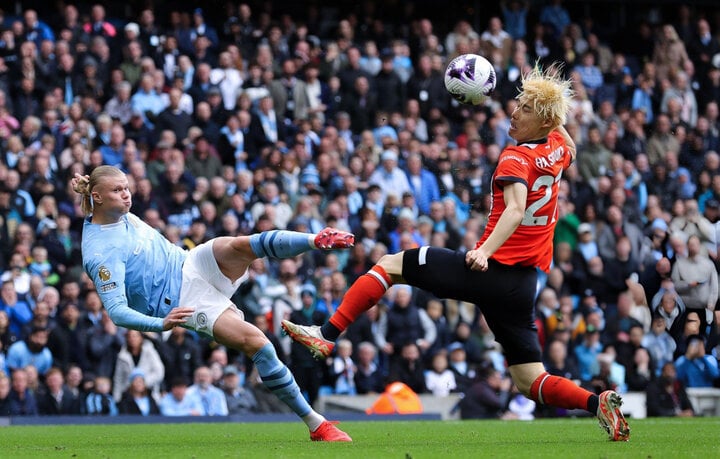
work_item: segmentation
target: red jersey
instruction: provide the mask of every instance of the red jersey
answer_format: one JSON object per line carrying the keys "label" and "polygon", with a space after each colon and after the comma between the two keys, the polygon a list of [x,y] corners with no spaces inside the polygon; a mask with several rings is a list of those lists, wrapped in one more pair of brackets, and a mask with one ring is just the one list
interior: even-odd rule
{"label": "red jersey", "polygon": [[558,185],[563,172],[572,162],[571,153],[560,132],[554,131],[549,134],[546,142],[534,144],[526,143],[505,148],[501,154],[492,181],[492,200],[490,214],[485,231],[475,248],[480,246],[493,231],[500,216],[506,208],[503,196],[503,187],[510,182],[519,182],[527,185],[528,191],[524,218],[515,231],[490,258],[507,265],[535,266],[548,273],[552,261],[553,251],[553,237],[558,214]]}

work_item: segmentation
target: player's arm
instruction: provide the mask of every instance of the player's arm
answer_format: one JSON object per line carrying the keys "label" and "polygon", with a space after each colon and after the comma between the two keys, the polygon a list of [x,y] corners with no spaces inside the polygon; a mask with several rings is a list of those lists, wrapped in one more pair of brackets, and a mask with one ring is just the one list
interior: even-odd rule
{"label": "player's arm", "polygon": [[576,158],[576,145],[574,141],[570,135],[567,131],[564,126],[558,126],[557,130],[563,138],[570,152],[573,162]]}
{"label": "player's arm", "polygon": [[503,197],[505,204],[505,209],[500,216],[495,227],[490,235],[478,249],[469,251],[466,256],[466,263],[473,269],[485,271],[487,268],[487,261],[505,242],[515,231],[522,221],[524,217],[527,195],[527,187],[525,183],[521,182],[508,182],[503,189]]}

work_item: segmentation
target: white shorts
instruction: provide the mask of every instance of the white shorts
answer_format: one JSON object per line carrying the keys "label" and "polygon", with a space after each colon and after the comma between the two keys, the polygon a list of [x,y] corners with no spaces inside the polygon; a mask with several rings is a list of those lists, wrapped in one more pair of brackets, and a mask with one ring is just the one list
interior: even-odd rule
{"label": "white shorts", "polygon": [[231,308],[243,317],[243,313],[229,300],[240,285],[248,276],[247,270],[237,281],[233,282],[222,273],[213,254],[213,239],[190,250],[182,267],[182,284],[179,302],[179,306],[196,308],[193,315],[187,319],[187,327],[212,337],[214,324],[218,318],[226,309]]}

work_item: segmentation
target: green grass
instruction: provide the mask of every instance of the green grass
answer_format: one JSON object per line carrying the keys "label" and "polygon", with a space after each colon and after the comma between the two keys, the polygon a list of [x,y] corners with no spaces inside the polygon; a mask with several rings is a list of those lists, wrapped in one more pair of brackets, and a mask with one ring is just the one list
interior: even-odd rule
{"label": "green grass", "polygon": [[358,458],[365,459],[388,458],[410,459],[501,458],[703,458],[720,457],[720,418],[695,418],[691,419],[655,419],[631,420],[631,442],[617,443],[608,441],[603,431],[590,419],[540,420],[530,422],[516,421],[444,421],[344,422],[341,426],[355,439],[352,444],[311,443],[302,423],[240,423],[59,426],[24,426],[0,427],[0,457],[67,458],[216,458],[220,457],[316,459],[329,458]]}

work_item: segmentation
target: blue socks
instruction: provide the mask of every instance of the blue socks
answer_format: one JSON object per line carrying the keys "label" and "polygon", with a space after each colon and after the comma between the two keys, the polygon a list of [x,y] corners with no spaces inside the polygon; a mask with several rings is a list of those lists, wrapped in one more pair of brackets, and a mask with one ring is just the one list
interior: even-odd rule
{"label": "blue socks", "polygon": [[268,257],[275,258],[290,258],[316,248],[310,242],[311,234],[282,230],[272,230],[249,236],[252,250],[258,258]]}
{"label": "blue socks", "polygon": [[259,350],[252,358],[264,385],[273,392],[276,396],[290,407],[295,413],[301,417],[305,417],[313,412],[312,408],[303,396],[293,376],[289,370],[279,359],[272,344],[268,343]]}

